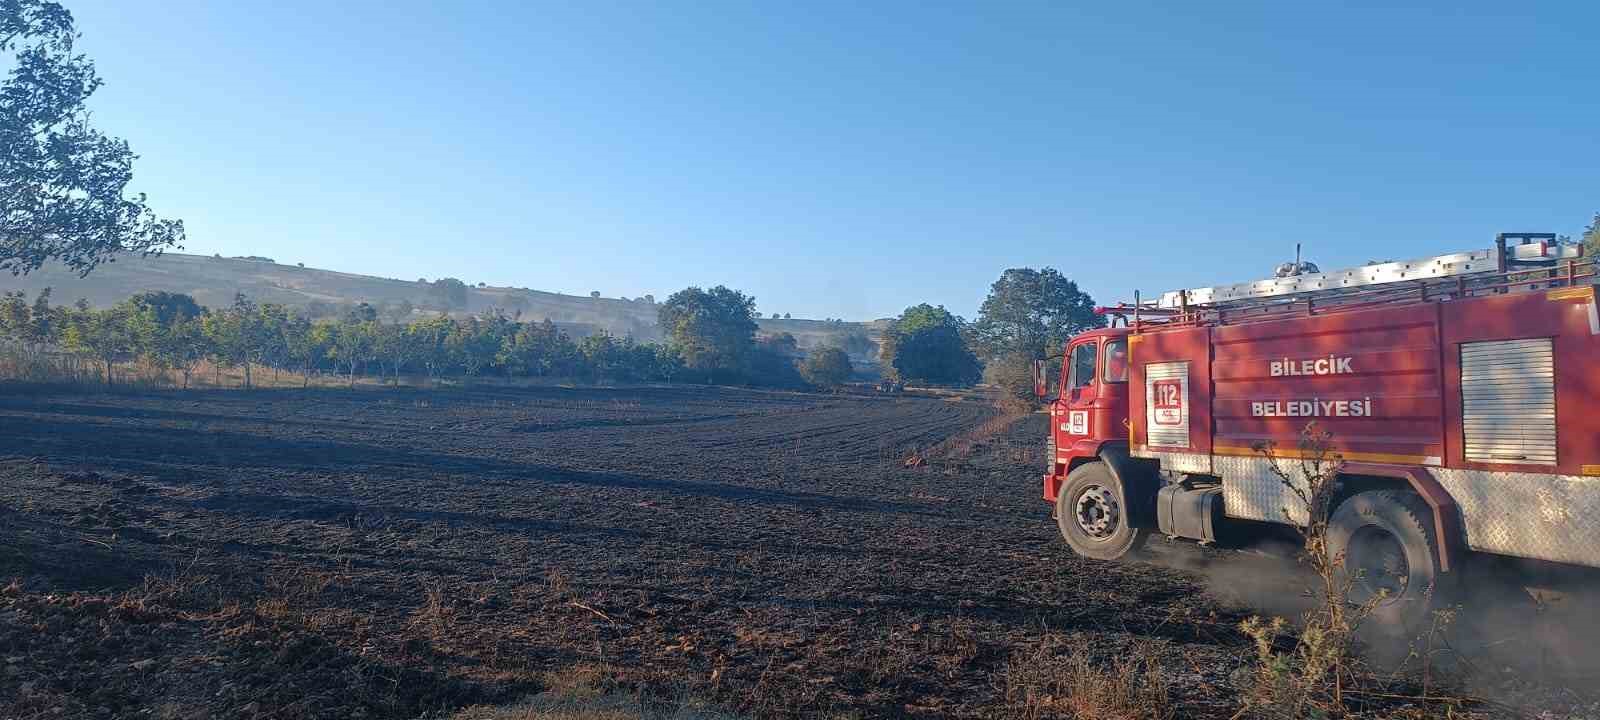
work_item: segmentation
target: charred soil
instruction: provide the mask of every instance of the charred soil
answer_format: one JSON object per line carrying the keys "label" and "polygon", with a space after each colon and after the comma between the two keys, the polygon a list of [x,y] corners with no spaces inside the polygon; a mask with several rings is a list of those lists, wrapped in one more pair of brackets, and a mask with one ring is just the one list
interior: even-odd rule
{"label": "charred soil", "polygon": [[87,394],[9,391],[0,398],[0,703],[4,717],[419,717],[540,693],[551,672],[576,666],[604,669],[613,685],[657,697],[694,695],[731,712],[757,716],[982,717],[1030,714],[1005,670],[1065,643],[1095,658],[1117,658],[1135,647],[1160,659],[1182,717],[1227,717],[1237,710],[1230,681],[1249,653],[1236,627],[1246,612],[1208,599],[1201,575],[1156,565],[1091,563],[1068,555],[1038,495],[1044,418],[999,419],[987,403],[972,398],[824,396],[696,387]]}

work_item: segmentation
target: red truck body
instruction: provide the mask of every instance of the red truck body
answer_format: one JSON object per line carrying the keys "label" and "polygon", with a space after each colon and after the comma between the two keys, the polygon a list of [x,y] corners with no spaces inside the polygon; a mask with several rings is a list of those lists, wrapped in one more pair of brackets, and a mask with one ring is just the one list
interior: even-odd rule
{"label": "red truck body", "polygon": [[[1448,572],[1466,550],[1600,567],[1600,321],[1592,263],[1567,261],[1556,270],[1504,271],[1492,281],[1426,281],[1341,296],[1339,303],[1284,302],[1241,309],[1185,307],[1163,313],[1148,306],[1124,307],[1125,325],[1083,333],[1067,345],[1057,399],[1050,404],[1053,456],[1044,479],[1044,499],[1055,503],[1075,469],[1089,463],[1106,464],[1120,486],[1128,522],[1173,535],[1172,521],[1133,509],[1153,506],[1155,493],[1178,482],[1163,498],[1190,491],[1220,496],[1220,513],[1237,520],[1304,523],[1306,512],[1263,453],[1289,459],[1303,453],[1297,441],[1311,420],[1327,433],[1354,486],[1413,493],[1426,503],[1439,571]],[[1082,498],[1058,506],[1058,513],[1087,513]]]}

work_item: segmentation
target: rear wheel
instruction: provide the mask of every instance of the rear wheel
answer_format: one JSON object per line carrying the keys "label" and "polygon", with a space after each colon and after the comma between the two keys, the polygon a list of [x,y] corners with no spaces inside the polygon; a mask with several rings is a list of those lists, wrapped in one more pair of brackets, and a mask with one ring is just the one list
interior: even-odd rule
{"label": "rear wheel", "polygon": [[1129,506],[1124,489],[1102,462],[1091,462],[1074,469],[1068,476],[1056,499],[1056,514],[1059,528],[1068,545],[1079,555],[1100,560],[1116,560],[1141,547],[1149,532],[1129,525]]}
{"label": "rear wheel", "polygon": [[1394,630],[1419,629],[1439,600],[1448,595],[1444,582],[1448,577],[1438,566],[1438,539],[1433,526],[1431,510],[1421,498],[1411,492],[1379,490],[1357,493],[1341,503],[1330,518],[1327,550],[1333,558],[1343,554],[1342,576],[1350,585],[1349,600],[1357,605],[1374,602],[1372,618]]}

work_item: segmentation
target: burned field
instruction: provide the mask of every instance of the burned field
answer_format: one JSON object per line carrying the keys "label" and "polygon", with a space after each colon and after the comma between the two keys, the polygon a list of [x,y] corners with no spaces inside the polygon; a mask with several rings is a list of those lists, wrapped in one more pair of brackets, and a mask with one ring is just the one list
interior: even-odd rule
{"label": "burned field", "polygon": [[1036,495],[1037,442],[1039,427],[907,469],[905,457],[981,427],[994,411],[974,400],[789,395],[693,387],[631,390],[560,389],[414,392],[7,396],[0,404],[6,578],[17,578],[0,611],[0,660],[9,663],[1,703],[37,712],[65,706],[69,714],[130,713],[149,707],[283,717],[406,716],[537,693],[543,673],[581,664],[604,665],[623,683],[662,693],[690,692],[738,712],[794,714],[857,710],[865,714],[985,715],[1004,702],[993,676],[1020,646],[1044,631],[1126,633],[1208,642],[1227,636],[1188,599],[1195,589],[1173,571],[1130,570],[1114,584],[1074,572]]}
{"label": "burned field", "polygon": [[1244,612],[1209,599],[1197,574],[1145,564],[1113,565],[1077,560],[1062,547],[1037,493],[1044,417],[999,422],[988,404],[972,398],[829,396],[678,387],[112,394],[16,393],[0,396],[0,702],[15,717],[418,717],[541,692],[553,673],[584,667],[617,687],[665,698],[694,696],[741,715],[990,717],[1024,713],[1028,692],[1019,669],[1069,651],[1104,660],[1136,652],[1161,659],[1182,716],[1228,717],[1236,708],[1231,680],[1248,648],[1235,629]]}

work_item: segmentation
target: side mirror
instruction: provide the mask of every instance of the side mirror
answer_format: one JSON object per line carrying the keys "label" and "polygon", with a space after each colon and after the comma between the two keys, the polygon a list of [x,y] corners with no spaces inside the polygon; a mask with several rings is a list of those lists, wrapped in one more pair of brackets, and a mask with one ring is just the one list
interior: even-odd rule
{"label": "side mirror", "polygon": [[1034,393],[1035,397],[1041,400],[1047,399],[1049,394],[1047,384],[1048,374],[1045,360],[1033,360],[1033,373]]}

